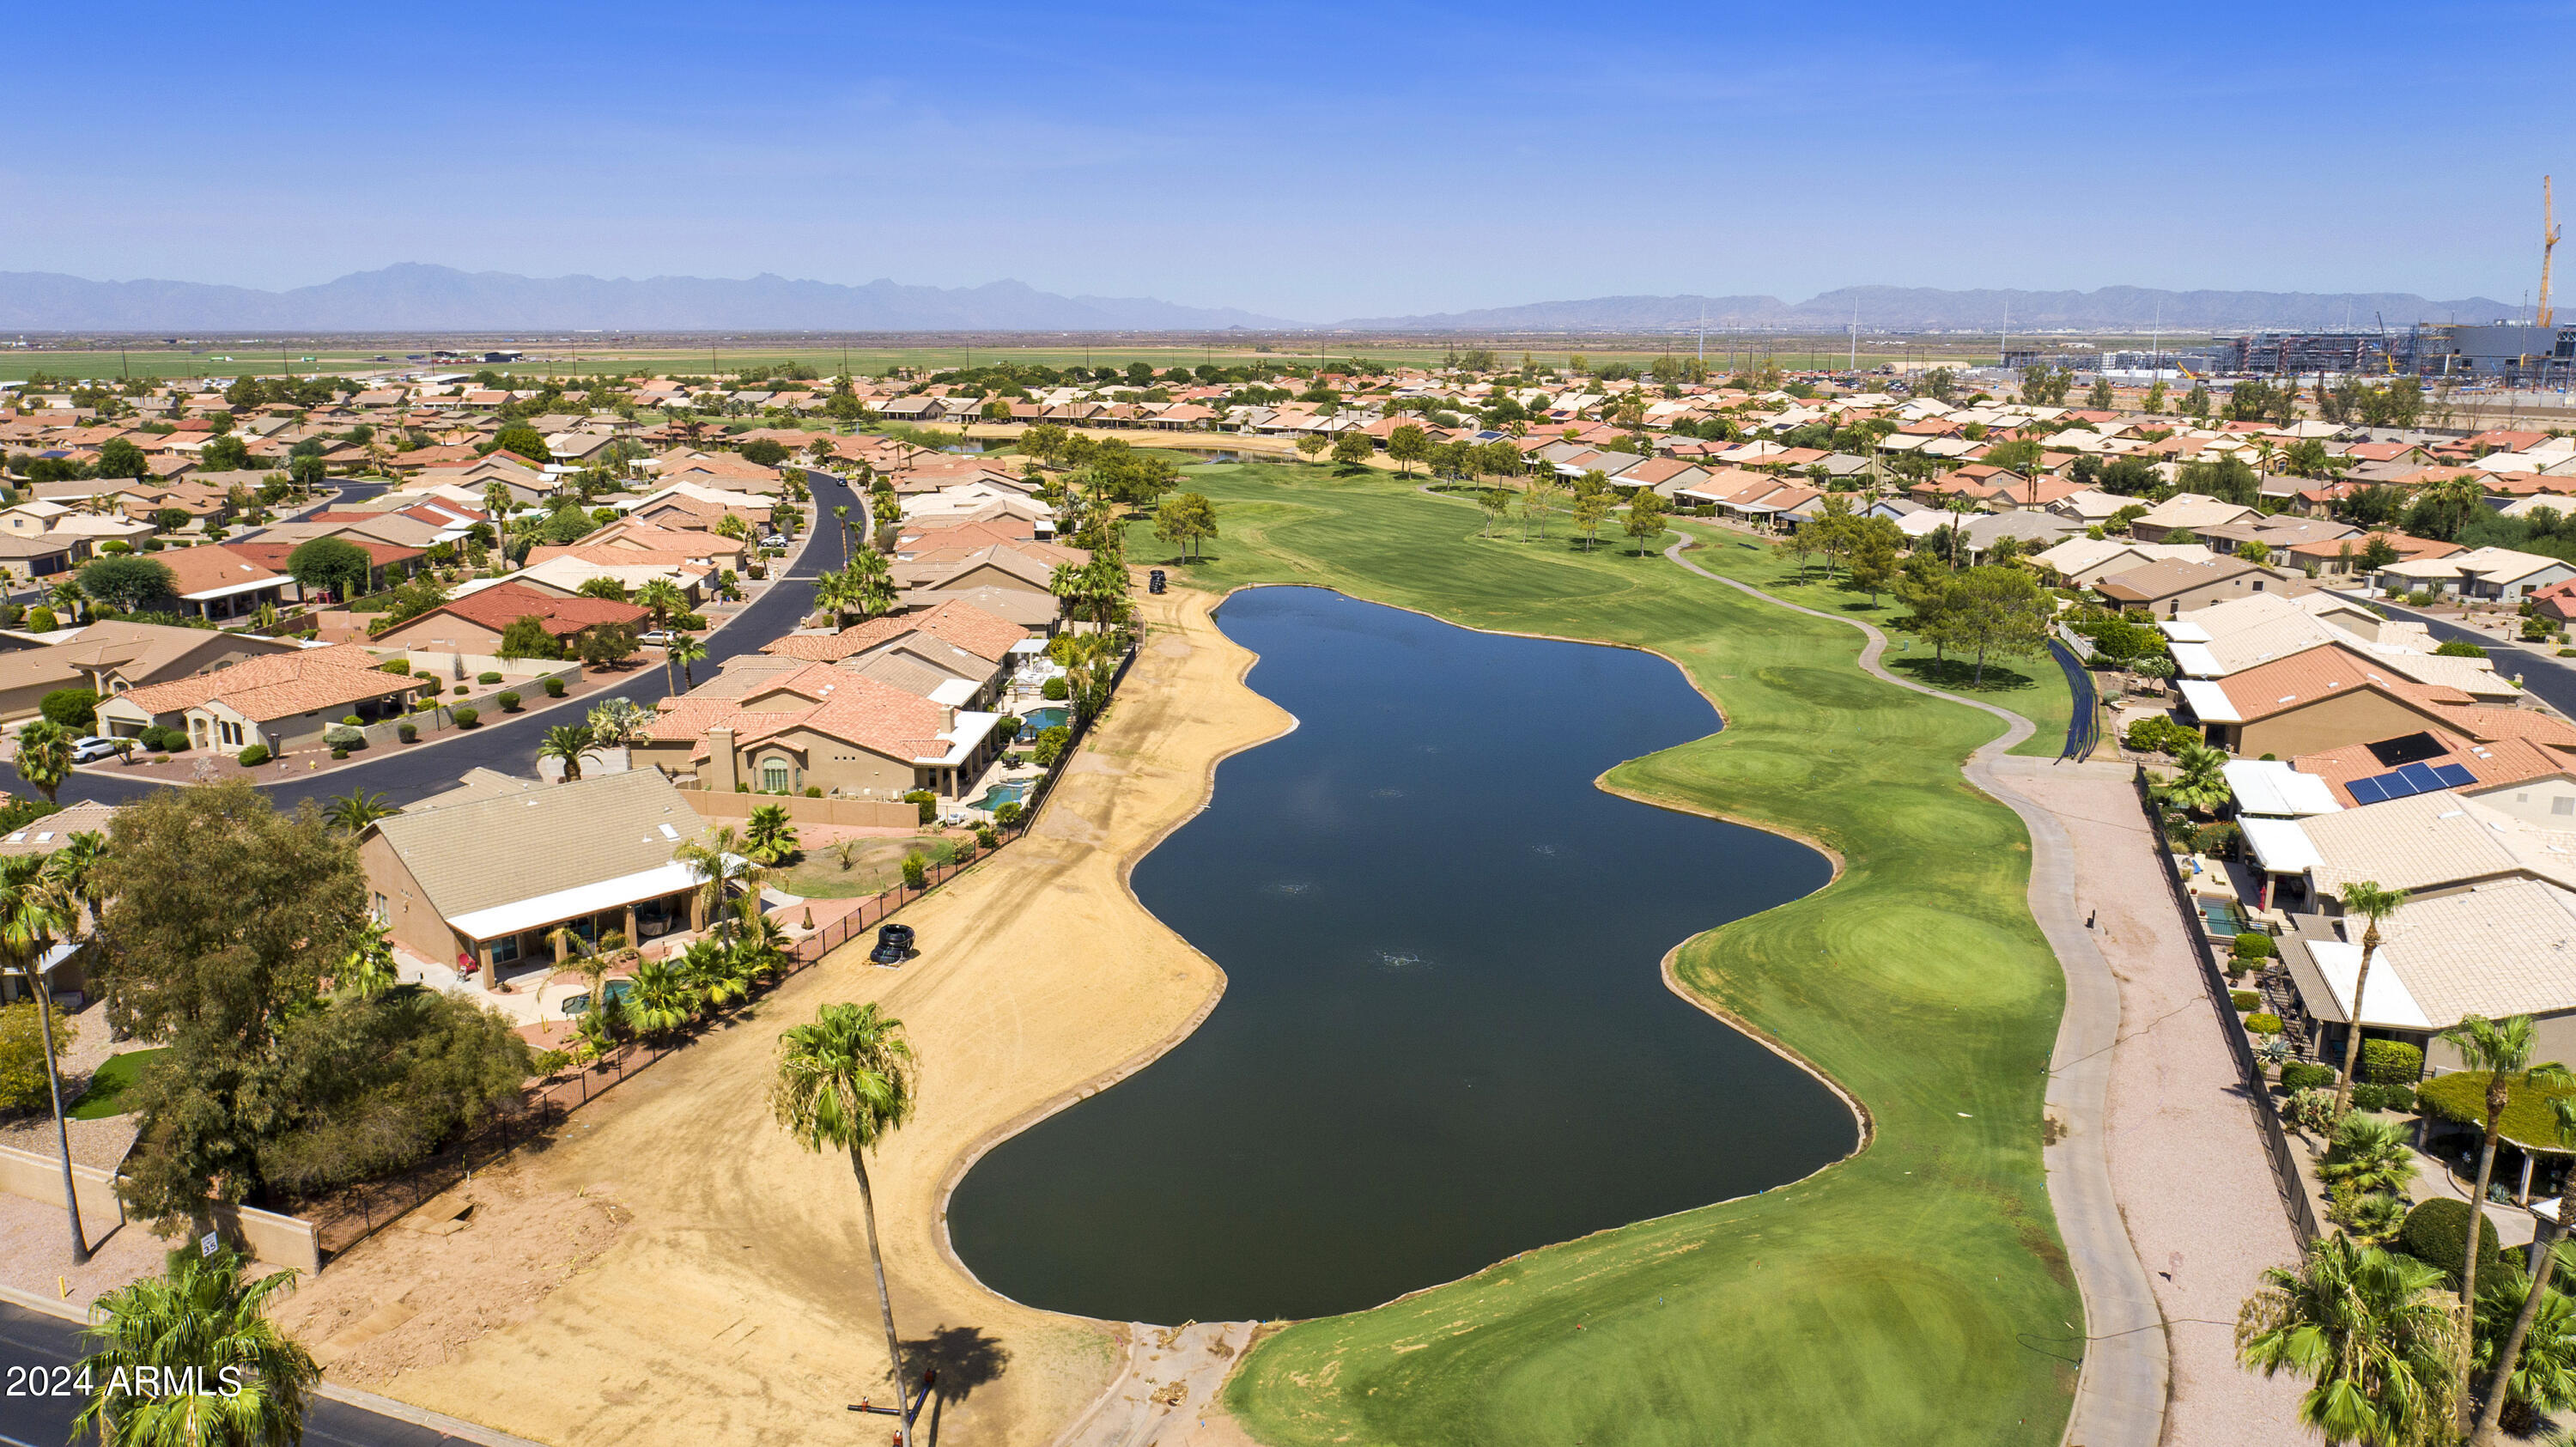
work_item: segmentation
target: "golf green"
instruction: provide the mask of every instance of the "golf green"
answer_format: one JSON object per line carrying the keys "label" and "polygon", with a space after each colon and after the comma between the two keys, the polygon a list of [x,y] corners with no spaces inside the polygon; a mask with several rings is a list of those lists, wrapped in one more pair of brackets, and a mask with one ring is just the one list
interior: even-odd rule
{"label": "golf green", "polygon": [[[1612,768],[1608,785],[1642,799],[1778,828],[1831,849],[1843,867],[1827,889],[1682,943],[1672,969],[1690,993],[1800,1054],[1862,1104],[1873,1138],[1856,1156],[1786,1187],[1530,1251],[1455,1282],[1367,1311],[1299,1323],[1266,1335],[1228,1387],[1227,1405],[1263,1443],[1647,1444],[1863,1441],[1978,1444],[2055,1442],[2069,1408],[2084,1320],[2047,1200],[2040,1155],[2044,1074],[2062,998],[2062,978],[2025,907],[2029,846],[2016,816],[1966,786],[1958,766],[2000,728],[1991,716],[1893,687],[1857,670],[1858,630],[1774,607],[1681,569],[1614,532],[1592,551],[1494,526],[1472,504],[1381,474],[1262,463],[1191,467],[1184,483],[1216,500],[1222,532],[1183,576],[1212,589],[1266,581],[1317,584],[1479,627],[1632,644],[1672,657],[1726,714],[1724,731]],[[1712,570],[1769,586],[1789,563],[1710,530],[1693,558]],[[1529,1191],[1555,1190],[1549,1139],[1527,1142]],[[1129,558],[1158,563],[1173,552],[1138,525]],[[1843,595],[1808,583],[1801,602]]]}

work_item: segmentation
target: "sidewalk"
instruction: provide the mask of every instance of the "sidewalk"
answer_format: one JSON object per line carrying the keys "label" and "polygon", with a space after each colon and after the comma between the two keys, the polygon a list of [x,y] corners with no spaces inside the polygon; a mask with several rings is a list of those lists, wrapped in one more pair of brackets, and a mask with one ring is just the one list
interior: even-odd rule
{"label": "sidewalk", "polygon": [[2057,821],[2074,853],[2072,902],[2118,981],[2120,1017],[2104,1126],[2114,1193],[2165,1322],[2171,1360],[2166,1439],[2175,1443],[2259,1446],[2312,1439],[2296,1420],[2299,1390],[2288,1377],[2267,1380],[2235,1364],[2232,1323],[2266,1267],[2295,1262],[2302,1253],[2277,1196],[2260,1130],[2221,1031],[2226,1028],[2200,979],[2198,961],[2151,851],[2157,846],[2137,805],[2127,764],[1997,759],[1995,773]]}

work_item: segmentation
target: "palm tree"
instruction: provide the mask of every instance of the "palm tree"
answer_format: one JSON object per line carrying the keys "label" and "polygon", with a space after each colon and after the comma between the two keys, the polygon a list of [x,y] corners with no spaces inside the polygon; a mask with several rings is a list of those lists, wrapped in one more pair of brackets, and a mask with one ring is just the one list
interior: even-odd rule
{"label": "palm tree", "polygon": [[642,584],[633,601],[650,613],[657,627],[667,627],[671,620],[687,612],[687,600],[675,583],[668,577],[655,577]]}
{"label": "palm tree", "polygon": [[823,1005],[813,1023],[790,1028],[782,1037],[777,1074],[770,1099],[776,1120],[808,1151],[846,1150],[857,1182],[886,1337],[889,1366],[907,1408],[904,1438],[910,1441],[909,1394],[904,1390],[901,1352],[885,1276],[865,1153],[907,1122],[915,1107],[916,1059],[898,1020],[888,1018],[872,1003]]}
{"label": "palm tree", "polygon": [[711,939],[700,939],[689,945],[671,964],[690,989],[711,1007],[720,1007],[746,997],[750,991],[748,973],[737,968],[737,958],[727,947]]}
{"label": "palm tree", "polygon": [[2333,1104],[2333,1113],[2339,1117],[2348,1109],[2362,1040],[2362,1005],[2373,958],[2382,940],[2381,923],[2401,908],[2407,898],[2405,891],[2381,889],[2374,880],[2346,883],[2339,892],[2344,913],[2364,917],[2367,922],[2361,944],[2362,951],[2353,994],[2343,1067]]}
{"label": "palm tree", "polygon": [[835,518],[840,522],[844,535],[845,555],[852,549],[851,527],[849,521],[850,507],[846,504],[837,504],[832,509]]}
{"label": "palm tree", "polygon": [[2313,1384],[2301,1400],[2300,1417],[2333,1444],[2367,1443],[2374,1447],[2424,1447],[2448,1439],[2457,1384],[2451,1369],[2463,1336],[2457,1317],[2432,1289],[2442,1279],[2440,1268],[2338,1236],[2317,1241],[2301,1266],[2267,1268],[2263,1288],[2243,1305],[2235,1335],[2240,1361],[2270,1377],[2287,1368]]}
{"label": "palm tree", "polygon": [[1067,615],[1071,617],[1077,610],[1076,604],[1083,598],[1085,591],[1083,572],[1079,566],[1068,562],[1057,564],[1050,576],[1049,591],[1056,598]]}
{"label": "palm tree", "polygon": [[21,779],[40,792],[49,803],[56,800],[57,792],[72,770],[71,739],[66,730],[49,720],[39,719],[24,725],[19,732],[13,763]]}
{"label": "palm tree", "polygon": [[[2477,1251],[2502,1118],[2515,1083],[2542,1088],[2576,1086],[2576,1079],[2559,1063],[2530,1064],[2534,1041],[2534,1021],[2526,1014],[2495,1021],[2471,1014],[2437,1037],[2457,1052],[2464,1072],[2486,1072],[2486,1115],[2475,1183],[2466,1228],[2467,1259],[2463,1263],[2459,1300],[2469,1307],[2476,1302]],[[2459,1362],[2460,1429],[2468,1430],[2469,1356],[2466,1342],[2462,1343]]]}
{"label": "palm tree", "polygon": [[[91,1346],[75,1377],[88,1385],[89,1401],[73,1425],[77,1437],[95,1430],[103,1447],[190,1447],[201,1444],[288,1444],[298,1441],[322,1372],[315,1359],[268,1316],[270,1301],[295,1289],[295,1273],[281,1272],[245,1282],[241,1258],[229,1250],[202,1257],[192,1251],[173,1252],[164,1276],[141,1279],[106,1295],[95,1304],[104,1317],[85,1330]],[[137,1387],[157,1374],[165,1386],[176,1368],[194,1369],[183,1391]]]}
{"label": "palm tree", "polygon": [[36,1002],[48,1086],[60,1155],[64,1194],[75,1264],[87,1263],[89,1255],[78,1207],[51,1016],[50,986],[42,970],[43,959],[56,939],[77,923],[77,908],[60,872],[48,868],[49,856],[23,855],[0,858],[0,952],[17,965]]}
{"label": "palm tree", "polygon": [[677,965],[668,961],[647,959],[637,962],[623,1003],[629,1024],[641,1034],[658,1035],[683,1027],[694,1017],[699,999],[692,983]]}
{"label": "palm tree", "polygon": [[560,760],[563,770],[563,782],[568,783],[580,781],[582,757],[596,743],[585,725],[567,724],[552,726],[544,736],[536,752],[538,758]]}
{"label": "palm tree", "polygon": [[775,866],[797,852],[800,841],[786,806],[771,804],[756,807],[749,816],[744,836],[750,858],[763,866]]}
{"label": "palm tree", "polygon": [[666,656],[680,668],[685,689],[694,689],[693,663],[708,658],[708,650],[702,640],[687,634],[679,634],[668,646]]}
{"label": "palm tree", "polygon": [[[2509,1329],[2493,1353],[2483,1350],[2494,1337],[2488,1307],[2496,1297],[2510,1301],[2510,1291],[2491,1291],[2479,1301],[2477,1343],[2480,1365],[2490,1370],[2490,1384],[2471,1437],[2472,1447],[2492,1447],[2508,1397],[2557,1410],[2576,1401],[2576,1314],[2565,1295],[2548,1289],[2561,1255],[2568,1249],[2569,1208],[2564,1188],[2553,1216],[2536,1216],[2544,1249]],[[2576,1100],[2561,1094],[2549,1097],[2556,1135],[2561,1146],[2576,1140]],[[2537,1323],[2553,1349],[2541,1354],[2550,1362],[2546,1370],[2523,1356]]]}
{"label": "palm tree", "polygon": [[2398,1123],[2357,1113],[2346,1116],[2317,1172],[2329,1185],[2345,1185],[2362,1194],[2401,1194],[2417,1174],[2408,1128]]}
{"label": "palm tree", "polygon": [[852,552],[843,572],[847,582],[849,607],[865,620],[891,612],[897,600],[890,566],[885,556],[871,547],[860,547]]}
{"label": "palm tree", "polygon": [[87,601],[87,595],[75,578],[66,578],[53,586],[48,596],[50,600],[64,615],[67,620],[77,622]]}
{"label": "palm tree", "polygon": [[731,894],[737,886],[747,889],[756,886],[766,872],[749,858],[751,847],[731,825],[717,827],[701,839],[693,839],[674,851],[674,858],[685,865],[699,882],[699,903],[704,916],[711,922],[727,907]]}
{"label": "palm tree", "polygon": [[505,484],[495,481],[488,485],[483,495],[483,509],[494,522],[497,529],[501,523],[516,507],[514,495]]}
{"label": "palm tree", "polygon": [[108,853],[107,836],[95,831],[74,833],[61,848],[46,856],[48,874],[57,881],[77,914],[85,912],[90,923],[94,923],[107,894],[103,865]]}
{"label": "palm tree", "polygon": [[325,820],[334,827],[354,835],[362,831],[372,822],[399,812],[385,796],[358,789],[332,799],[324,811]]}
{"label": "palm tree", "polygon": [[2232,796],[2232,788],[2223,771],[2228,759],[2224,751],[2204,744],[2186,744],[2177,756],[2179,775],[2165,787],[2166,798],[2186,807],[2205,810],[2223,803]]}
{"label": "palm tree", "polygon": [[738,967],[747,975],[771,976],[787,961],[788,952],[785,926],[761,909],[757,897],[747,896],[738,901],[730,946]]}

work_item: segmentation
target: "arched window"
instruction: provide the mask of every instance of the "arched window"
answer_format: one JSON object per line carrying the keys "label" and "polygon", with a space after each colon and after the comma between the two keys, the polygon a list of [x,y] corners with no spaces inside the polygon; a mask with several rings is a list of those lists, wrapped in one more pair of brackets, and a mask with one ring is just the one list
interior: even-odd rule
{"label": "arched window", "polygon": [[762,767],[762,787],[767,790],[782,791],[790,787],[791,768],[787,762],[773,759],[764,763]]}

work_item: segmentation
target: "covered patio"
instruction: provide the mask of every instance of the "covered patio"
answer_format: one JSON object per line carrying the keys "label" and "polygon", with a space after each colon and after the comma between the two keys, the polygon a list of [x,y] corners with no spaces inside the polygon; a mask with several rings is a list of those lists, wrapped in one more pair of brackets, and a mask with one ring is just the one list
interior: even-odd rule
{"label": "covered patio", "polygon": [[594,947],[612,931],[632,946],[703,925],[699,878],[687,864],[676,860],[647,870],[477,910],[448,921],[459,938],[459,972],[472,974],[484,988],[506,987],[509,974],[558,969],[572,953],[559,931]]}

